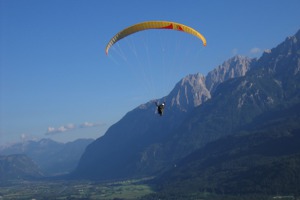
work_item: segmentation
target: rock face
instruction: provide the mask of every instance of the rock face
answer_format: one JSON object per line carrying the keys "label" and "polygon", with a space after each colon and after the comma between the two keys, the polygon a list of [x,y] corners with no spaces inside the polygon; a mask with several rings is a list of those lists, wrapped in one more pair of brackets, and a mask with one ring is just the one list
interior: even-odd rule
{"label": "rock face", "polygon": [[171,107],[173,106],[177,107],[181,110],[184,111],[188,111],[201,104],[211,97],[210,93],[207,89],[205,83],[205,78],[203,75],[199,74],[194,74],[196,75],[189,75],[182,79],[175,87],[168,97],[170,97]]}
{"label": "rock face", "polygon": [[[161,117],[155,114],[155,100],[141,105],[128,113],[118,122],[109,128],[106,134],[88,146],[79,163],[78,167],[72,175],[79,178],[110,179],[149,175],[156,173],[164,168],[164,155],[162,155],[163,144],[185,119],[195,108],[211,98],[211,90],[216,88],[222,82],[231,78],[244,75],[249,68],[250,70],[251,59],[239,56],[236,56],[217,68],[206,77],[200,74],[189,75],[185,77],[177,83],[169,95],[158,100],[160,102],[166,102],[165,114]],[[208,90],[207,83],[210,83]],[[209,81],[206,80],[209,76]]]}
{"label": "rock face", "polygon": [[251,66],[251,63],[256,61],[256,59],[251,59],[246,57],[240,56],[236,56],[226,61],[221,65],[216,68],[212,71],[208,73],[206,77],[206,81],[205,82],[206,86],[210,92],[214,92],[217,86],[221,83],[231,78],[240,77],[240,76],[244,76]]}

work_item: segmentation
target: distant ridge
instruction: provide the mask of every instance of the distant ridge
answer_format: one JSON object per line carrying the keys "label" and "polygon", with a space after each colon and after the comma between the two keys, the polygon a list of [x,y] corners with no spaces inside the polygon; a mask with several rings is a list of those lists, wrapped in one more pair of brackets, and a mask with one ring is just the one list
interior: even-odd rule
{"label": "distant ridge", "polygon": [[21,154],[25,154],[35,162],[43,173],[48,176],[69,173],[74,170],[83,152],[87,145],[91,143],[94,139],[79,139],[72,142],[65,143],[61,143],[54,141],[50,139],[42,139],[38,141],[25,141],[21,143],[17,143],[13,145],[0,149],[0,154],[4,155]]}
{"label": "distant ridge", "polygon": [[35,163],[29,158],[25,155],[19,154],[16,154],[7,156],[0,155],[0,185],[12,180],[31,180],[43,177],[44,175]]}

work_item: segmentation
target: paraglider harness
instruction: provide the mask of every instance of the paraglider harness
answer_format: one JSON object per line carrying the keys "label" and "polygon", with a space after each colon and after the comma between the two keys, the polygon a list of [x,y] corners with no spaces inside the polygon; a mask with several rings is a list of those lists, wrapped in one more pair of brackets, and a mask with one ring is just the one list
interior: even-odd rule
{"label": "paraglider harness", "polygon": [[163,104],[158,104],[156,101],[155,103],[157,107],[157,111],[160,116],[162,116],[164,111],[165,106],[165,102],[161,103]]}

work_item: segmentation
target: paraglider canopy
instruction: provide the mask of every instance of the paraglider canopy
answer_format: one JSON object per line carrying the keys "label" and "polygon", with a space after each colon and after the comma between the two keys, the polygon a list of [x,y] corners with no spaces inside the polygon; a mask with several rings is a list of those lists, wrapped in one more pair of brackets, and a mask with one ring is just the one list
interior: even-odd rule
{"label": "paraglider canopy", "polygon": [[190,27],[176,22],[164,21],[146,21],[148,22],[144,22],[133,25],[126,28],[115,35],[108,43],[105,50],[105,51],[107,55],[109,50],[112,45],[113,45],[118,41],[127,36],[140,31],[151,29],[164,29],[175,30],[185,32],[193,35],[197,37],[202,40],[204,46],[206,46],[206,40],[204,36],[194,29]]}

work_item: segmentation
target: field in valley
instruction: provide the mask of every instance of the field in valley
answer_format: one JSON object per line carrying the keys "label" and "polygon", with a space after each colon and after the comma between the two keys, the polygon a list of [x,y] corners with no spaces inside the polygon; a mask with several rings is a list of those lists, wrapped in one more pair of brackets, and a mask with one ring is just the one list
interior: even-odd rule
{"label": "field in valley", "polygon": [[105,183],[102,182],[100,183],[88,181],[30,181],[32,182],[24,181],[20,181],[14,182],[6,186],[0,186],[0,199],[38,199],[36,200],[45,199],[98,199],[102,200],[115,199],[136,199],[145,195],[149,194],[153,192],[151,188],[147,185],[142,183],[141,180],[129,180],[125,181],[120,181]]}

